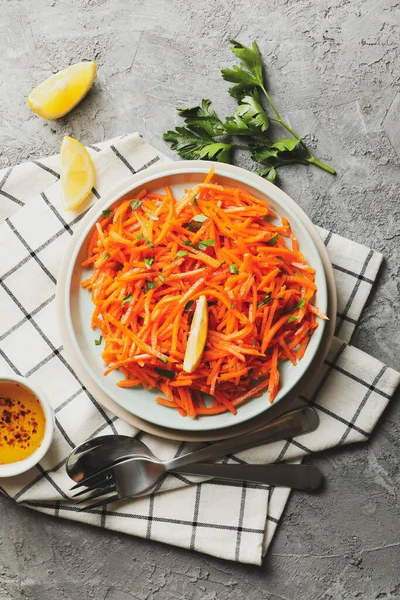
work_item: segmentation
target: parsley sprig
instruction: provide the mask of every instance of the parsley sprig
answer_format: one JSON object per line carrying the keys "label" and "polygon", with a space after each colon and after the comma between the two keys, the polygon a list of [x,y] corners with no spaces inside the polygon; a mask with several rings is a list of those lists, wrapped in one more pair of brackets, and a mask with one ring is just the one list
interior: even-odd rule
{"label": "parsley sprig", "polygon": [[[219,118],[208,99],[203,99],[200,106],[178,109],[179,114],[185,120],[185,125],[164,133],[164,139],[170,142],[172,148],[183,158],[213,160],[230,163],[234,149],[245,149],[249,151],[253,161],[263,167],[256,172],[270,181],[275,181],[278,168],[292,164],[314,165],[334,175],[336,170],[317,159],[300,135],[296,133],[282,117],[267,90],[264,76],[262,59],[257,43],[253,42],[249,48],[234,40],[230,40],[232,51],[239,60],[239,64],[229,68],[221,69],[222,77],[227,81],[234,84],[229,89],[229,93],[238,101],[238,107],[232,115],[223,120]],[[266,133],[270,126],[271,122],[283,127],[291,137],[272,140]],[[236,143],[236,136],[247,136],[249,144]]]}

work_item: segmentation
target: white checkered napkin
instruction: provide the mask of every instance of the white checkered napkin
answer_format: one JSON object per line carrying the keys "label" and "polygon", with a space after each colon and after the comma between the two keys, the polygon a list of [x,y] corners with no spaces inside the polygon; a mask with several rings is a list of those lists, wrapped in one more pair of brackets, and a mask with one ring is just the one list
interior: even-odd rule
{"label": "white checkered napkin", "polygon": [[[134,133],[91,148],[97,176],[94,194],[80,214],[64,212],[60,201],[58,156],[0,171],[0,209],[5,221],[0,226],[0,373],[18,373],[32,379],[43,388],[52,402],[56,418],[56,436],[51,449],[39,466],[20,476],[1,481],[2,491],[16,500],[40,511],[193,549],[236,561],[260,564],[280,519],[290,490],[252,484],[195,480],[179,475],[168,476],[152,495],[107,508],[78,513],[69,497],[70,482],[65,473],[65,460],[72,448],[90,436],[107,433],[136,434],[134,428],[104,411],[83,387],[64,358],[55,315],[54,295],[58,266],[69,238],[88,206],[123,178],[158,161],[168,160]],[[319,375],[311,384],[300,400],[317,408],[321,422],[318,431],[300,438],[254,449],[226,459],[232,462],[272,462],[277,460],[300,461],[302,456],[344,443],[366,440],[400,380],[398,374],[348,343],[377,274],[382,257],[373,251],[320,229],[334,265],[338,291],[338,335]],[[186,451],[188,446],[142,434],[143,438],[158,456],[166,458]]]}

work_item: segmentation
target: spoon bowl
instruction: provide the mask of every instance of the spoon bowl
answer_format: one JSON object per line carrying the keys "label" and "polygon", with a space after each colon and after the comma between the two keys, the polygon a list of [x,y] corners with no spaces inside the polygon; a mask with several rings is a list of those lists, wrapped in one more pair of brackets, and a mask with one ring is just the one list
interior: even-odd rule
{"label": "spoon bowl", "polygon": [[67,459],[66,468],[68,476],[77,483],[103,469],[107,466],[113,465],[123,460],[136,456],[140,457],[155,458],[149,448],[139,440],[135,438],[123,435],[107,435],[89,439],[75,448]]}

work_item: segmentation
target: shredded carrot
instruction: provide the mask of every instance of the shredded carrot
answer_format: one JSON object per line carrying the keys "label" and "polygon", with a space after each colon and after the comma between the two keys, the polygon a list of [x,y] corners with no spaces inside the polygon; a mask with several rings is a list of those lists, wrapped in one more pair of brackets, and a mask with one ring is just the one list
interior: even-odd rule
{"label": "shredded carrot", "polygon": [[[141,385],[147,389],[158,388],[164,394],[155,401],[186,416],[211,415],[229,411],[234,414],[240,404],[267,391],[271,403],[279,392],[279,361],[288,360],[295,366],[306,351],[310,337],[317,326],[316,318],[327,319],[312,303],[316,292],[315,270],[306,263],[287,219],[282,217],[282,225],[276,225],[276,216],[266,202],[239,188],[229,188],[212,181],[212,170],[203,183],[185,192],[177,201],[168,186],[163,194],[143,190],[114,207],[108,217],[99,219],[89,239],[87,255],[81,266],[93,272],[81,285],[91,292],[94,306],[91,326],[100,330],[103,341],[102,356],[106,366],[105,375],[117,370],[125,377],[116,384],[124,389]],[[203,294],[208,300],[209,323],[206,346],[199,366],[190,374],[183,371],[183,364],[195,303]]]}

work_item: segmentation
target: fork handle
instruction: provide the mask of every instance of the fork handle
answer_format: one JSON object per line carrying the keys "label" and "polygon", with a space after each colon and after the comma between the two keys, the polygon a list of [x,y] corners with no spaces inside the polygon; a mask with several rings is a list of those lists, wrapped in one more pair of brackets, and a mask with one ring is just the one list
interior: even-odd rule
{"label": "fork handle", "polygon": [[227,464],[215,464],[199,463],[175,468],[174,472],[196,475],[203,475],[217,477],[221,479],[227,479],[278,486],[288,487],[294,489],[306,491],[312,491],[317,489],[320,485],[322,481],[322,475],[317,467],[310,465],[299,465],[275,464],[269,465]]}

